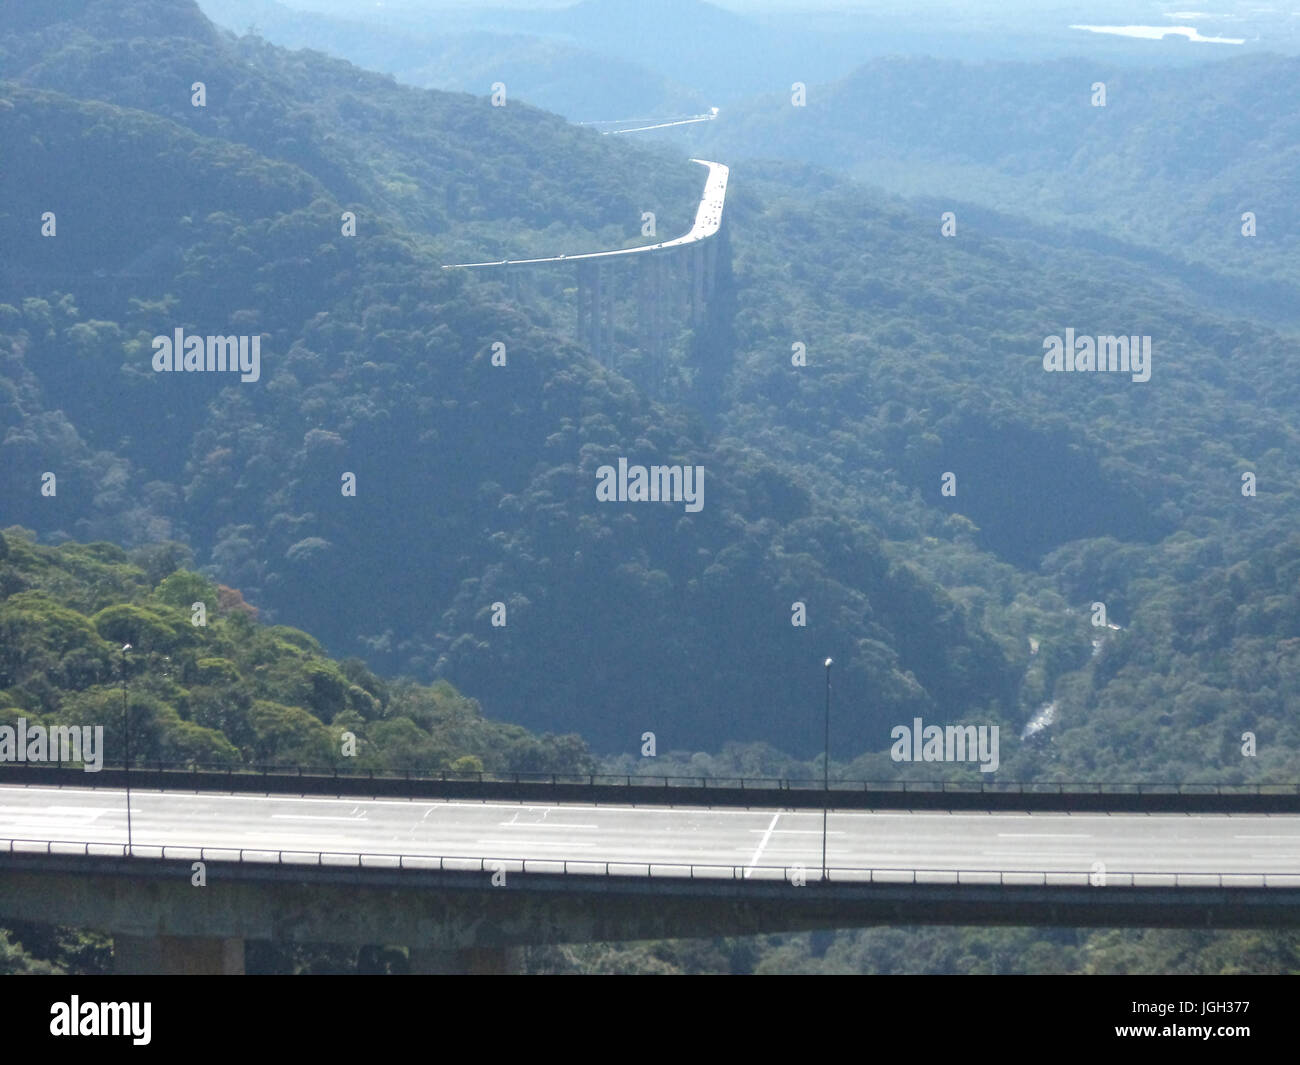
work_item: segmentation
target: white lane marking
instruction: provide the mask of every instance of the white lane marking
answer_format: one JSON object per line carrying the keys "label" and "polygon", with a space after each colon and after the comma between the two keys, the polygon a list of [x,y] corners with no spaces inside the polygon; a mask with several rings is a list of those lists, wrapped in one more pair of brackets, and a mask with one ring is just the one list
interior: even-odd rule
{"label": "white lane marking", "polygon": [[[584,829],[595,830],[599,826],[592,824],[587,824],[552,822],[545,820],[541,822],[522,822],[518,820],[521,811],[517,811],[510,821],[499,823],[499,827],[542,828],[573,829]],[[542,809],[543,818],[548,818],[550,813],[555,807]]]}
{"label": "white lane marking", "polygon": [[326,821],[336,821],[361,823],[366,820],[363,814],[361,817],[349,816],[315,815],[305,814],[272,814],[271,819]]}
{"label": "white lane marking", "polygon": [[1090,833],[1072,833],[1068,834],[1060,833],[998,833],[998,838],[1092,838]]}
{"label": "white lane marking", "polygon": [[99,826],[88,822],[57,819],[49,819],[32,818],[28,819],[0,819],[0,826],[9,831],[16,831],[28,829],[46,831],[78,831],[99,830],[111,832],[118,830],[118,826]]}
{"label": "white lane marking", "polygon": [[[1096,854],[1076,853],[1053,853],[1036,860],[1057,862],[1064,860],[1095,860]],[[1004,852],[997,852],[981,851],[981,855],[985,857],[1020,859],[1025,861],[1028,857],[1024,851]]]}
{"label": "white lane marking", "polygon": [[97,817],[109,811],[104,807],[93,807],[71,806],[66,807],[51,805],[45,807],[0,805],[0,817],[15,816],[34,816],[69,815],[87,817]]}
{"label": "white lane marking", "polygon": [[[820,829],[810,829],[806,830],[800,829],[768,829],[767,832],[771,834],[800,834],[815,835],[820,837],[822,833]],[[845,835],[848,833],[838,830],[827,832],[828,835]],[[761,829],[750,829],[751,833],[765,832]]]}
{"label": "white lane marking", "polygon": [[605,845],[598,843],[578,843],[567,841],[522,840],[516,837],[505,839],[479,839],[475,841],[476,845],[523,847],[531,848],[538,847],[562,847],[572,849],[580,849],[593,850]]}
{"label": "white lane marking", "polygon": [[745,871],[744,875],[747,879],[751,874],[769,840],[781,814],[777,811],[774,815],[763,837],[753,855]]}

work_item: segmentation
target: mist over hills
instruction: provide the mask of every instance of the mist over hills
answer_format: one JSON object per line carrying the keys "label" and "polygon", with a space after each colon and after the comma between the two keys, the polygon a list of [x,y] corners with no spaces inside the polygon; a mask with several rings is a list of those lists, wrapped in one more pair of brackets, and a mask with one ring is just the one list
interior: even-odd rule
{"label": "mist over hills", "polygon": [[498,20],[462,12],[444,12],[398,24],[377,18],[374,11],[363,21],[292,9],[272,0],[204,0],[203,11],[219,24],[242,35],[252,28],[267,40],[287,48],[309,48],[345,58],[365,68],[389,73],[406,84],[427,88],[483,94],[504,77],[512,97],[580,122],[653,114],[697,113],[708,105],[703,92],[680,84],[620,52],[606,53],[567,35],[528,32],[533,25],[519,22],[519,12]]}
{"label": "mist over hills", "polygon": [[[824,165],[899,194],[991,208],[1009,215],[1081,230],[1070,244],[1092,232],[1164,253],[1167,269],[1178,260],[1207,263],[1231,279],[1284,282],[1287,304],[1300,307],[1295,251],[1300,240],[1300,219],[1290,203],[1298,176],[1297,119],[1287,103],[1300,86],[1300,59],[1273,55],[1230,57],[1188,68],[1132,70],[1082,57],[1050,63],[965,63],[921,57],[874,58],[846,77],[812,88],[805,109],[790,107],[789,93],[773,93],[728,109],[715,123],[678,130],[674,139],[693,150]],[[1249,210],[1257,217],[1256,237],[1242,240],[1242,215]],[[1105,106],[1092,104],[1098,82],[1105,85]]]}

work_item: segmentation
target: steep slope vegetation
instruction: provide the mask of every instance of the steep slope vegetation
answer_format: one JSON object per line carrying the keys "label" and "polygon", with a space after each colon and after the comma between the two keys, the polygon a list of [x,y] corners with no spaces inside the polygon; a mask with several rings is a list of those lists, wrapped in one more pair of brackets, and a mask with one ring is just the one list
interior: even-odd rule
{"label": "steep slope vegetation", "polygon": [[[599,240],[604,219],[634,218],[635,189],[675,190],[664,229],[694,212],[699,167],[656,158],[527,109],[403,89],[334,61],[196,33],[147,41],[111,39],[92,2],[80,21],[22,39],[3,69],[29,84],[69,83],[91,101],[9,83],[0,110],[3,137],[40,146],[5,173],[3,224],[17,250],[0,303],[6,376],[4,471],[8,517],[52,537],[109,538],[131,546],[166,536],[190,542],[200,563],[280,620],[308,625],[341,654],[364,653],[376,669],[450,678],[504,717],[548,728],[579,729],[602,748],[627,750],[648,729],[676,742],[713,747],[728,739],[767,739],[805,750],[814,746],[803,708],[826,653],[842,662],[843,742],[858,749],[899,716],[996,712],[1013,701],[1013,677],[1002,650],[936,587],[884,558],[872,529],[811,496],[758,452],[720,444],[685,410],[660,407],[570,344],[554,298],[519,305],[500,289],[436,270],[452,230],[430,243],[439,211],[461,218],[458,238],[477,249],[553,218],[596,220],[579,232]],[[706,507],[607,505],[595,499],[596,468],[619,458],[704,466]],[[152,338],[180,328],[193,335],[257,334],[264,358],[255,383],[151,370]],[[427,149],[447,152],[434,188],[397,179]],[[384,207],[359,214],[357,238],[340,235],[341,211],[373,193]],[[53,240],[32,225],[53,197],[65,215]],[[189,105],[194,68],[212,81],[207,111]],[[154,57],[149,77],[119,60],[132,47]],[[466,180],[477,184],[448,211],[445,195]],[[506,344],[508,366],[491,366],[492,343]],[[58,474],[57,495],[40,494],[44,472]],[[808,625],[793,626],[794,602],[807,603]],[[95,196],[78,193],[93,158]],[[350,133],[322,134],[324,112]],[[356,496],[341,491],[346,474],[356,475]]]}

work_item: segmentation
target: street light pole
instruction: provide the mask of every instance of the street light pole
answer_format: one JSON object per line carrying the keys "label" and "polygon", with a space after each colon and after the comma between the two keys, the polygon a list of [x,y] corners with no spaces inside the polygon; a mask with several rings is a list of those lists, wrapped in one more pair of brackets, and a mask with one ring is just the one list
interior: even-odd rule
{"label": "street light pole", "polygon": [[132,852],[133,848],[129,775],[130,767],[129,722],[127,683],[127,653],[131,648],[131,644],[125,644],[122,648],[122,695],[124,734],[124,772],[126,796],[126,806],[128,833],[128,857]]}
{"label": "street light pole", "polygon": [[831,693],[831,667],[834,661],[829,656],[825,661],[826,680],[825,722],[823,775],[824,789],[822,858],[822,880],[827,881],[827,824],[829,793],[829,732]]}

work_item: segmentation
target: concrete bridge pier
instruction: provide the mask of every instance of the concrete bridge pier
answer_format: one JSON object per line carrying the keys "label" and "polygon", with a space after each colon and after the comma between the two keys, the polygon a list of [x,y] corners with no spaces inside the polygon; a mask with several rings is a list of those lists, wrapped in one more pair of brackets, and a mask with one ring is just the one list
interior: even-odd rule
{"label": "concrete bridge pier", "polygon": [[662,395],[665,381],[667,356],[667,310],[665,303],[668,298],[668,287],[665,281],[668,265],[667,257],[661,255],[648,255],[641,258],[637,280],[638,298],[638,346],[649,361],[649,386],[654,394]]}
{"label": "concrete bridge pier", "polygon": [[593,317],[590,298],[592,290],[591,275],[594,268],[591,263],[579,263],[576,268],[577,277],[575,338],[579,344],[590,347],[590,323]]}
{"label": "concrete bridge pier", "polygon": [[613,332],[615,310],[613,266],[598,262],[578,263],[577,312],[577,338],[603,366],[613,368],[614,338]]}
{"label": "concrete bridge pier", "polygon": [[695,244],[690,251],[689,269],[690,285],[690,306],[692,326],[697,326],[703,321],[705,305],[705,282],[706,262],[704,244]]}
{"label": "concrete bridge pier", "polygon": [[614,360],[615,279],[617,269],[612,262],[605,264],[604,304],[601,319],[602,334],[601,339],[601,347],[603,354],[602,363],[608,368],[613,368]]}
{"label": "concrete bridge pier", "polygon": [[115,973],[122,975],[245,975],[245,951],[243,938],[203,936],[173,936],[163,935],[143,936],[115,934],[113,938],[113,961]]}

